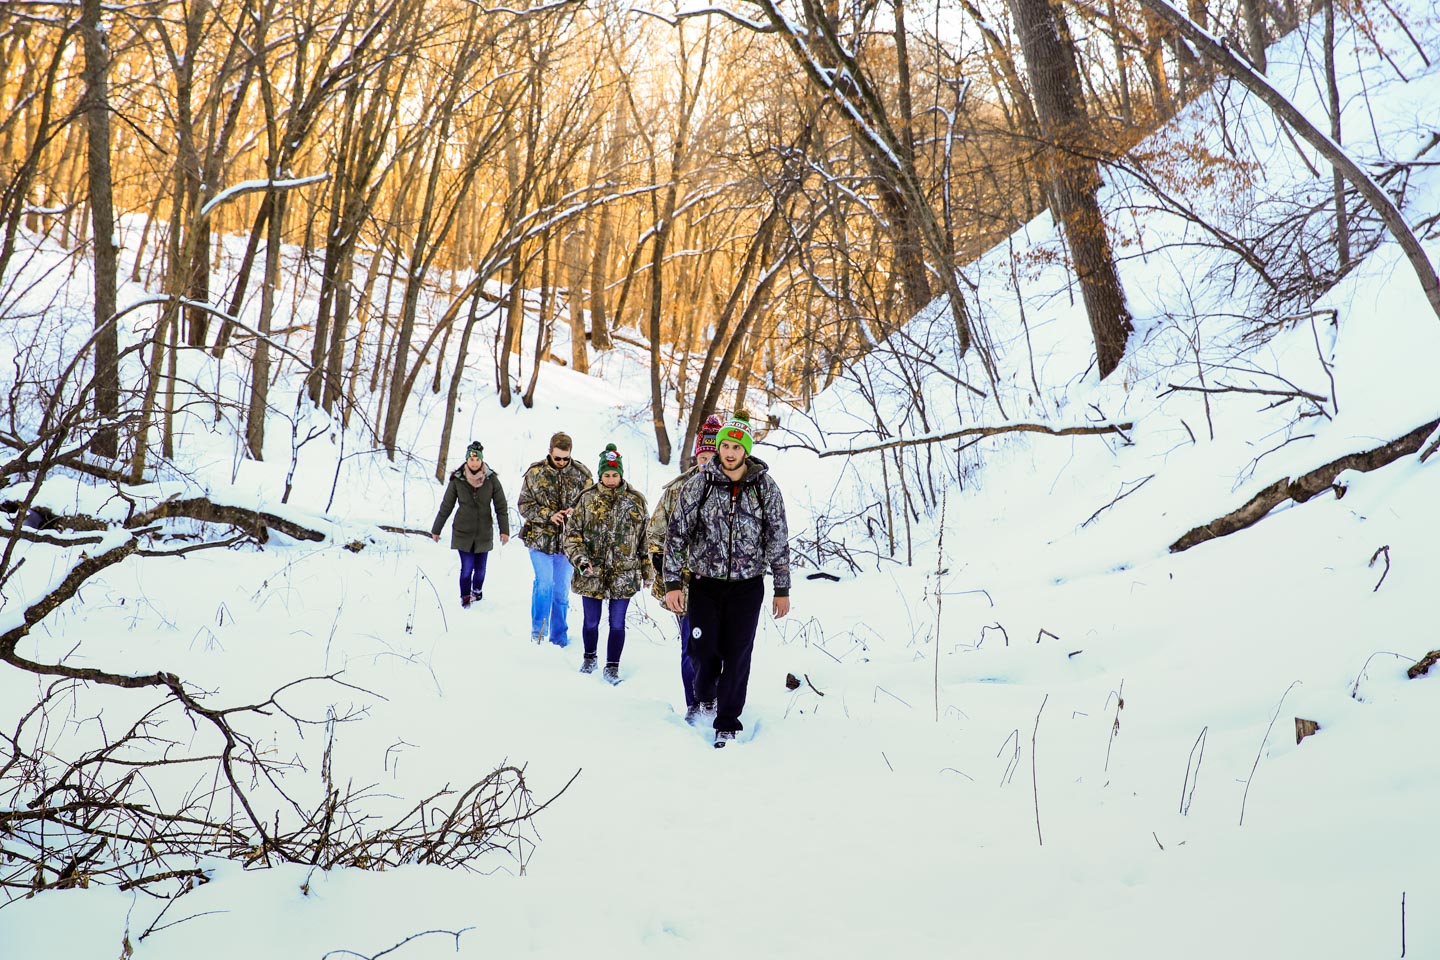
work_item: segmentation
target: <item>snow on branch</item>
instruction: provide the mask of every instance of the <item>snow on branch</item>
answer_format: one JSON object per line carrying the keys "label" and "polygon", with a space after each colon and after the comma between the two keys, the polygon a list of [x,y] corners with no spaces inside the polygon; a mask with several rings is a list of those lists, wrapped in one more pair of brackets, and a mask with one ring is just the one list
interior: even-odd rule
{"label": "snow on branch", "polygon": [[804,449],[815,453],[820,457],[851,456],[896,448],[941,443],[966,437],[984,437],[1023,432],[1040,433],[1052,436],[1071,436],[1116,434],[1126,438],[1126,432],[1133,429],[1133,422],[1112,422],[1065,426],[1028,422],[1012,422],[999,424],[975,426],[942,433],[935,433],[905,438],[898,438],[874,444],[840,449],[821,449],[805,444],[777,445],[777,449]]}
{"label": "snow on branch", "polygon": [[727,19],[747,29],[761,33],[777,32],[774,26],[753,20],[735,11],[720,6],[710,6],[679,11],[673,17],[649,9],[632,7],[629,12],[655,18],[673,27],[678,26],[682,20],[696,17],[717,16]]}
{"label": "snow on branch", "polygon": [[246,194],[261,191],[291,189],[330,179],[330,173],[322,173],[306,177],[278,180],[272,179],[250,180],[239,183],[225,189],[203,205],[198,213],[200,218],[206,218],[219,205]]}

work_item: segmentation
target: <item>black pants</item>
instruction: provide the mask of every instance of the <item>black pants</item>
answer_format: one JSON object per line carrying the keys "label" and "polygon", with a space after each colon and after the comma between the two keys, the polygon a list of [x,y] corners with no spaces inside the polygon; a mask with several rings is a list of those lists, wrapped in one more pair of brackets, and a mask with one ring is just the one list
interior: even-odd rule
{"label": "black pants", "polygon": [[717,712],[713,727],[718,731],[741,731],[743,727],[739,718],[745,704],[755,636],[764,597],[763,577],[730,581],[696,577],[692,581],[689,592],[688,613],[690,627],[689,654],[695,666],[694,693],[698,702],[717,700]]}

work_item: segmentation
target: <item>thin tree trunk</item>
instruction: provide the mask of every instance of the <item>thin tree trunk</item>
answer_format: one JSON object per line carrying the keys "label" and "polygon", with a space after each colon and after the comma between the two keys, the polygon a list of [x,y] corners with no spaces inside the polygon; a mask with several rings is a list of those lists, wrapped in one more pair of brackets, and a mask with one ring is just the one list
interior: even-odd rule
{"label": "thin tree trunk", "polygon": [[258,462],[263,459],[270,372],[269,341],[275,304],[279,292],[282,231],[285,203],[284,195],[271,190],[269,200],[275,212],[267,232],[265,268],[256,338],[251,367],[251,389],[246,422],[246,441],[249,455]]}
{"label": "thin tree trunk", "polygon": [[[1323,0],[1324,14],[1324,36],[1323,40],[1326,92],[1330,118],[1330,137],[1337,146],[1342,145],[1341,115],[1341,104],[1338,87],[1335,57],[1335,9],[1334,0]],[[1339,270],[1343,272],[1349,268],[1351,259],[1351,249],[1343,174],[1332,163],[1332,182],[1338,262]]]}
{"label": "thin tree trunk", "polygon": [[[96,415],[103,420],[113,420],[119,413],[118,334],[114,318],[117,307],[117,254],[111,170],[110,122],[108,88],[109,53],[101,20],[102,8],[100,0],[82,0],[81,15],[85,62],[87,141],[89,201],[94,242],[94,300],[93,323],[98,335],[95,340],[95,367],[94,382]],[[98,456],[113,459],[118,453],[117,431],[111,425],[97,431],[91,447]]]}

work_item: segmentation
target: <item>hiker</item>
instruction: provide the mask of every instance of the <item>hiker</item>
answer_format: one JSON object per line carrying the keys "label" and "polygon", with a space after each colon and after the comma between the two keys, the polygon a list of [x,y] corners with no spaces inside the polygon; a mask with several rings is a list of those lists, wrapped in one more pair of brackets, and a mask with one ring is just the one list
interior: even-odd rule
{"label": "hiker", "polygon": [[[688,479],[713,458],[716,446],[716,436],[722,424],[720,417],[712,413],[706,417],[696,436],[694,450],[694,465],[665,485],[647,527],[647,547],[655,574],[653,594],[663,606],[666,592],[662,576],[664,548],[668,524],[681,488]],[[685,721],[693,725],[699,716],[700,704],[694,693],[694,664],[688,653],[689,637],[689,618],[683,613],[677,613],[676,618],[679,626],[680,644],[680,669],[686,707]],[[681,575],[682,608],[688,591],[689,571],[682,568]]]}
{"label": "hiker", "polygon": [[450,474],[442,502],[432,526],[432,538],[436,543],[453,510],[455,514],[450,546],[460,554],[459,585],[462,609],[482,598],[488,555],[493,546],[492,511],[499,528],[499,536],[502,546],[509,541],[510,521],[506,496],[499,478],[485,462],[483,444],[477,440],[468,443],[465,462]]}
{"label": "hiker", "polygon": [[[668,524],[663,559],[667,609],[689,617],[689,654],[695,665],[694,693],[704,715],[714,711],[715,747],[725,747],[744,728],[739,718],[745,704],[754,640],[764,596],[763,576],[768,568],[773,578],[772,616],[780,618],[789,613],[790,566],[787,523],[782,495],[766,464],[751,455],[754,439],[749,419],[737,412],[718,432],[716,456],[682,485]],[[682,571],[688,569],[691,576],[688,599],[683,592]]]}
{"label": "hiker", "polygon": [[582,597],[583,614],[582,635],[583,646],[582,673],[593,673],[597,664],[599,624],[603,605],[608,602],[608,630],[604,679],[613,684],[620,683],[619,664],[625,640],[625,617],[632,597],[653,578],[646,546],[647,505],[644,497],[623,478],[623,458],[612,442],[601,455],[597,472],[599,482],[586,488],[578,498],[565,528],[564,553],[576,570],[571,589]]}
{"label": "hiker", "polygon": [[538,644],[548,635],[550,642],[561,647],[568,645],[568,610],[570,583],[573,570],[562,549],[564,527],[579,495],[592,481],[589,468],[571,458],[573,442],[565,432],[557,432],[551,437],[547,456],[529,467],[524,474],[518,508],[525,522],[520,536],[528,547],[534,573],[531,614],[531,640]]}

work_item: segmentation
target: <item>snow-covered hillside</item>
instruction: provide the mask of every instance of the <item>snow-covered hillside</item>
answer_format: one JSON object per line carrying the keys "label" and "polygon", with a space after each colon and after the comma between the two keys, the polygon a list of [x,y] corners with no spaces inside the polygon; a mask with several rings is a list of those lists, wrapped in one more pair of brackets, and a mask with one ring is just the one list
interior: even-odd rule
{"label": "snow-covered hillside", "polygon": [[[229,415],[188,414],[174,478],[127,493],[140,498],[195,492],[279,512],[324,531],[327,539],[127,561],[103,572],[21,643],[27,657],[120,671],[175,671],[216,705],[259,703],[291,679],[336,675],[284,693],[278,710],[243,722],[289,769],[283,786],[307,805],[322,802],[329,781],[366,794],[360,808],[383,822],[444,787],[462,790],[506,762],[521,765],[542,810],[519,859],[496,854],[469,871],[414,865],[381,872],[203,862],[210,881],[174,902],[110,885],[50,892],[0,907],[0,957],[194,957],[387,957],[823,957],[1440,957],[1440,673],[1408,680],[1405,669],[1440,642],[1428,626],[1439,559],[1440,467],[1410,455],[1376,472],[1343,474],[1346,492],[1283,507],[1251,528],[1172,555],[1175,538],[1234,509],[1274,481],[1386,442],[1440,416],[1432,375],[1440,328],[1393,243],[1385,243],[1272,337],[1252,337],[1257,286],[1172,212],[1126,212],[1124,279],[1139,326],[1123,369],[1098,384],[1083,311],[1052,259],[1049,221],[1034,223],[968,273],[999,365],[993,383],[974,357],[954,358],[946,311],[931,310],[757,447],[785,492],[798,552],[829,538],[824,580],[798,569],[791,617],[762,622],[741,744],[720,752],[684,722],[673,621],[647,596],[634,602],[620,687],[578,673],[579,652],[528,643],[530,566],[518,541],[495,550],[482,603],[460,610],[452,551],[378,526],[428,528],[441,493],[430,472],[443,396],[417,395],[404,435],[417,460],[389,463],[351,432],[327,431],[298,451],[291,503],[278,504],[291,458],[245,461]],[[672,471],[655,463],[642,361],[620,350],[588,377],[547,368],[535,409],[503,408],[481,387],[463,397],[451,462],[477,437],[514,500],[521,472],[562,428],[591,465],[610,440],[626,454],[626,478],[652,498]],[[1360,156],[1410,157],[1426,144],[1440,97],[1440,45],[1431,7],[1426,65],[1397,28],[1380,36],[1406,80],[1366,44],[1349,43],[1347,141]],[[1166,137],[1217,139],[1216,110],[1242,117],[1257,165],[1242,193],[1194,190],[1193,202],[1239,221],[1270,216],[1258,198],[1318,191],[1263,112],[1234,88],[1192,104]],[[1003,436],[956,454],[956,442],[907,448],[919,516],[906,523],[897,471],[877,456],[816,456],[877,441],[876,407],[889,436],[912,439],[978,425],[1131,423],[1121,435]],[[51,749],[89,743],[147,709],[130,691],[85,690],[53,711]],[[78,560],[81,550],[25,544],[27,562],[4,584],[6,628]],[[123,517],[113,486],[52,477],[36,502],[63,512]],[[1320,115],[1302,35],[1274,47],[1270,73],[1312,117]],[[0,672],[0,732],[10,734],[43,684],[10,669]],[[1411,170],[1407,212],[1413,223],[1440,210],[1440,172]],[[178,750],[215,751],[209,731],[172,717],[164,732]],[[83,304],[83,276],[39,278],[37,297]],[[1144,187],[1117,175],[1107,203],[1143,205]],[[205,787],[166,773],[153,786],[204,796]],[[1319,723],[1318,733],[1296,744],[1296,717]],[[1297,394],[1196,391],[1224,386]]]}

